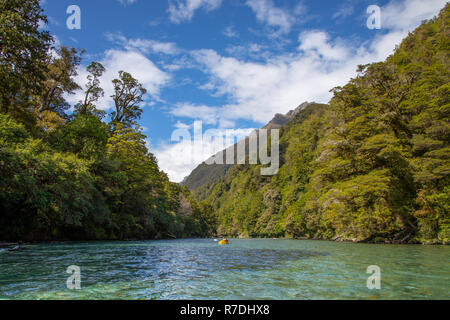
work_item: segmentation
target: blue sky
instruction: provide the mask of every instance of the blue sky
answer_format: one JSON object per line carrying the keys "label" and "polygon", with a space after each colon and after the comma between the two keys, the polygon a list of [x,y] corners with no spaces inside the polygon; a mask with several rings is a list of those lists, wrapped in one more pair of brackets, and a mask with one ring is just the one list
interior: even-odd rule
{"label": "blue sky", "polygon": [[[112,104],[109,98],[112,88],[110,83],[120,70],[130,72],[148,89],[141,124],[148,139],[150,149],[157,157],[160,166],[173,181],[181,181],[196,165],[210,156],[212,151],[208,146],[198,150],[189,141],[171,142],[171,135],[177,128],[192,130],[193,121],[202,120],[203,129],[234,130],[237,135],[245,135],[253,128],[261,127],[277,113],[285,113],[305,101],[328,102],[331,96],[329,90],[335,86],[344,84],[354,75],[358,64],[384,60],[401,40],[423,20],[434,17],[445,4],[446,0],[342,0],[168,0],[45,0],[41,2],[49,21],[47,27],[55,37],[58,44],[80,48],[87,50],[77,80],[82,85],[86,76],[85,67],[92,61],[102,62],[108,70],[101,81],[106,93],[98,107],[110,111]],[[65,10],[71,5],[78,5],[81,10],[81,30],[69,30],[65,24],[69,15]],[[381,8],[381,29],[369,29],[366,23],[369,16],[366,11],[371,4]],[[79,93],[66,98],[74,104],[81,97]]]}

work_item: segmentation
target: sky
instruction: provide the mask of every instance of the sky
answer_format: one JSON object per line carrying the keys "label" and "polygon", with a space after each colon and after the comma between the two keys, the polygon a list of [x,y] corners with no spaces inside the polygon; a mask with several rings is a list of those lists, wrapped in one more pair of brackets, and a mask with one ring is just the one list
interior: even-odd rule
{"label": "sky", "polygon": [[[354,76],[358,65],[384,60],[410,31],[414,30],[423,20],[432,18],[445,6],[445,0],[184,0],[40,0],[48,21],[46,27],[55,38],[55,44],[78,48],[86,50],[76,80],[82,87],[86,82],[86,66],[93,61],[101,62],[107,68],[101,83],[106,95],[97,103],[100,109],[111,112],[113,107],[111,97],[113,90],[112,81],[121,69],[130,73],[149,91],[142,105],[144,111],[140,123],[147,140],[149,149],[157,157],[160,168],[167,173],[172,182],[180,182],[199,164],[217,151],[212,147],[213,141],[203,140],[203,144],[195,144],[191,139],[173,139],[181,129],[190,132],[194,138],[194,121],[201,121],[201,133],[211,129],[220,134],[231,133],[236,136],[236,141],[270,121],[276,113],[286,113],[306,101],[311,102],[327,103],[331,97],[330,88],[345,84]],[[68,9],[72,4],[80,8],[80,29],[68,28],[67,21],[73,21],[73,11]],[[369,5],[380,8],[380,28],[369,28],[373,11],[368,12]],[[73,105],[81,99],[81,91],[66,97]]]}

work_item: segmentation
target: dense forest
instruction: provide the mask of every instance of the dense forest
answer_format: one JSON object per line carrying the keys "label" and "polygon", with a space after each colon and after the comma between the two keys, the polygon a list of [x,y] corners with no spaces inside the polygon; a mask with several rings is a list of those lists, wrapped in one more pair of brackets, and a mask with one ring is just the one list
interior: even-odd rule
{"label": "dense forest", "polygon": [[[176,237],[206,236],[214,231],[214,217],[208,204],[195,202],[186,188],[170,182],[165,173],[159,170],[156,159],[146,148],[146,141],[138,122],[143,111],[141,107],[146,90],[131,74],[121,70],[113,82],[115,92],[112,98],[115,110],[107,116],[97,104],[104,93],[99,79],[106,70],[99,62],[91,62],[87,68],[89,73],[84,88],[80,87],[74,80],[82,60],[83,51],[62,46],[55,48],[52,36],[40,28],[46,18],[37,0],[0,0],[0,239],[7,240],[141,239]],[[75,106],[68,105],[65,96],[83,88],[85,97]]]}
{"label": "dense forest", "polygon": [[281,166],[278,174],[272,177],[260,176],[260,166],[238,165],[227,168],[219,178],[191,188],[199,200],[206,199],[217,213],[218,233],[244,237],[286,237],[398,243],[448,243],[450,236],[450,145],[450,86],[449,82],[450,58],[450,4],[447,4],[438,17],[424,23],[406,37],[386,61],[359,66],[357,76],[344,86],[332,89],[334,95],[329,105],[310,104],[295,115],[280,131],[280,152]]}

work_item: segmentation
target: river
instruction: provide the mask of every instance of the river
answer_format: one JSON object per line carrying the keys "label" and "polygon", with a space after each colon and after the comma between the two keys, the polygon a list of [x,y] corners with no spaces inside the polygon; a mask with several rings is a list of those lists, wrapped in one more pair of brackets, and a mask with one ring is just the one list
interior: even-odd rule
{"label": "river", "polygon": [[[10,252],[4,250],[0,251],[0,299],[449,299],[450,271],[450,246],[359,244],[322,241],[271,239],[231,239],[230,245],[220,246],[212,239],[183,239],[173,240],[124,242],[94,242],[24,245],[20,251]],[[67,268],[72,265],[78,266],[80,270],[81,290],[69,290],[66,286]],[[373,265],[378,266],[381,272],[380,289],[369,290],[367,286],[367,267]]]}

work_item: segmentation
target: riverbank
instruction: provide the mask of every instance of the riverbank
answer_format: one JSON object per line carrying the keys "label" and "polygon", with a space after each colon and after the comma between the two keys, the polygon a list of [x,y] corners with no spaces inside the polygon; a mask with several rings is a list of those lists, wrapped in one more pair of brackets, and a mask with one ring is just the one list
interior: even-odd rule
{"label": "riverbank", "polygon": [[[372,239],[368,240],[366,239],[350,238],[340,235],[334,237],[329,239],[316,238],[300,237],[251,237],[244,235],[240,235],[234,238],[237,239],[269,239],[304,240],[324,241],[335,242],[365,243],[368,244],[378,244],[411,245],[415,245],[419,244],[424,245],[449,245],[450,243],[448,240],[443,242],[435,239],[431,240],[421,240],[407,238],[399,239],[386,239],[379,237]],[[224,235],[228,238],[233,239],[233,236]]]}
{"label": "riverbank", "polygon": [[[330,239],[320,239],[301,237],[246,237],[242,236],[236,237],[226,236],[230,241],[237,240],[261,240],[265,239],[272,240],[287,240],[310,241],[332,242],[341,243],[369,244],[382,245],[408,245],[447,246],[450,244],[449,242],[425,241],[424,242],[416,241],[412,241],[404,242],[392,240],[382,240],[363,241],[341,237],[337,237]],[[92,243],[115,242],[141,242],[148,241],[193,240],[205,240],[219,238],[219,236],[213,236],[211,237],[201,237],[179,238],[174,238],[170,237],[166,238],[131,239],[110,239],[94,240],[90,239],[70,240],[51,240],[19,242],[0,241],[0,248],[6,248],[21,245],[58,244],[69,244]]]}

